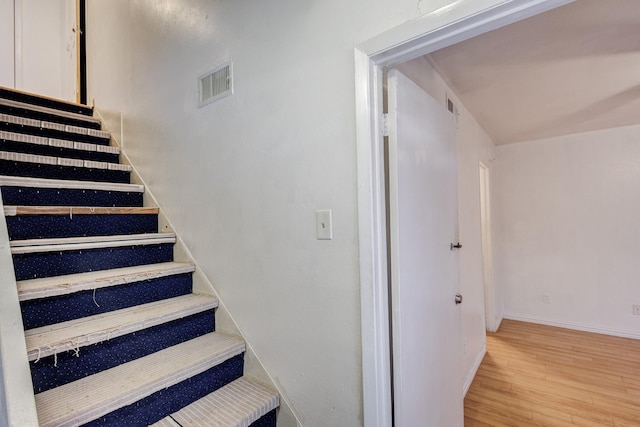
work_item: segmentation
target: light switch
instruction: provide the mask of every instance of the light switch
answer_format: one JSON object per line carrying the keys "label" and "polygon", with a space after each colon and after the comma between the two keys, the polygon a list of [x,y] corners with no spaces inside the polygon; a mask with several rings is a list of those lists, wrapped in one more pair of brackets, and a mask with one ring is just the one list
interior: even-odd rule
{"label": "light switch", "polygon": [[333,238],[332,223],[332,213],[330,209],[325,210],[316,210],[316,234],[318,240],[330,240]]}

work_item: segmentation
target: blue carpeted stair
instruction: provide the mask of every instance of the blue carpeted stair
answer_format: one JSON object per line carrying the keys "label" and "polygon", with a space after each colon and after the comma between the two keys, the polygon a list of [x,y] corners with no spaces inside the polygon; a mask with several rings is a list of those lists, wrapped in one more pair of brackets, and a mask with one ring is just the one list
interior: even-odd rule
{"label": "blue carpeted stair", "polygon": [[245,345],[240,338],[215,332],[216,297],[192,293],[193,264],[173,261],[174,233],[158,233],[158,208],[143,206],[144,187],[130,183],[130,167],[119,163],[120,148],[110,146],[110,137],[92,115],[92,108],[0,87],[0,187],[13,258],[40,426],[84,425],[143,426],[155,423],[159,426],[217,425],[222,426],[276,426],[277,394],[242,377]]}

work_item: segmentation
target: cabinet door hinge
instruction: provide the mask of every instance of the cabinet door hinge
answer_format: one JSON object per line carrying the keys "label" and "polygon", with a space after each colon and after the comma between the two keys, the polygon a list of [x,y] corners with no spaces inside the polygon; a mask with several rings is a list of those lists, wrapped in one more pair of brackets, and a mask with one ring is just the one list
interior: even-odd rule
{"label": "cabinet door hinge", "polygon": [[384,137],[388,137],[389,135],[389,114],[387,113],[383,113],[382,120],[382,134]]}

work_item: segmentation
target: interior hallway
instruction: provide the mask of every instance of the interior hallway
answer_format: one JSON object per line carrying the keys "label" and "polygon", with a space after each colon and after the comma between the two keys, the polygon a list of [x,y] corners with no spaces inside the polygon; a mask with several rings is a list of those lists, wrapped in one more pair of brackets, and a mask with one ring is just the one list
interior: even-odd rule
{"label": "interior hallway", "polygon": [[479,426],[606,426],[627,427],[640,425],[640,340],[615,337],[515,321],[504,320],[497,333],[487,335],[487,353],[465,399],[465,427]]}

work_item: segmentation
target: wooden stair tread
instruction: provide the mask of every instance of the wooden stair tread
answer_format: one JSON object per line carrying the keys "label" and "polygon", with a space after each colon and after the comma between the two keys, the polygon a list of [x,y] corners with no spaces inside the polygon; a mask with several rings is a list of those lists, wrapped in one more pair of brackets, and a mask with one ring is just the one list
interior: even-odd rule
{"label": "wooden stair tread", "polygon": [[239,338],[214,332],[87,377],[35,395],[40,427],[76,425],[82,424],[125,406],[207,370],[245,351],[245,343]]}
{"label": "wooden stair tread", "polygon": [[102,248],[159,244],[168,243],[174,244],[176,240],[175,233],[153,233],[118,235],[94,236],[63,238],[55,238],[16,240],[10,241],[11,254],[18,254],[42,252],[79,250]]}
{"label": "wooden stair tread", "polygon": [[36,215],[60,215],[64,216],[83,215],[116,215],[159,214],[159,208],[155,207],[100,207],[78,206],[4,206],[4,212],[5,216]]}
{"label": "wooden stair tread", "polygon": [[99,119],[95,117],[86,115],[84,114],[60,110],[54,108],[42,106],[25,102],[3,98],[0,97],[0,104],[12,107],[35,111],[60,117],[70,118],[87,122],[100,123]]}
{"label": "wooden stair tread", "polygon": [[279,398],[278,394],[243,377],[232,382],[174,413],[157,423],[151,427],[175,426],[190,427],[226,426],[224,427],[248,426],[266,414],[279,406]]}
{"label": "wooden stair tread", "polygon": [[215,297],[197,294],[190,294],[145,304],[137,305],[132,307],[45,326],[25,331],[28,355],[30,361],[71,350],[78,350],[82,347],[97,343],[201,312],[218,307],[218,301]]}
{"label": "wooden stair tread", "polygon": [[144,186],[139,184],[131,184],[70,180],[50,179],[0,175],[0,186],[26,187],[37,188],[66,189],[94,190],[99,191],[135,192],[140,193],[144,193]]}
{"label": "wooden stair tread", "polygon": [[191,263],[167,262],[166,263],[150,264],[138,266],[58,276],[17,281],[18,294],[20,301],[24,301],[47,297],[70,294],[75,292],[125,284],[185,273],[191,273],[195,271],[195,265]]}

